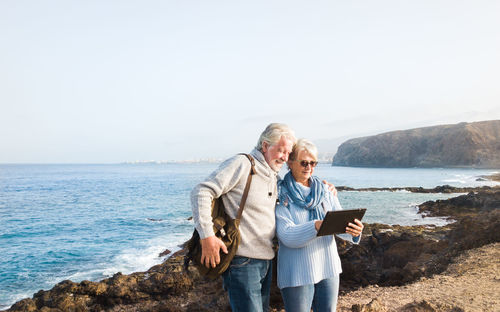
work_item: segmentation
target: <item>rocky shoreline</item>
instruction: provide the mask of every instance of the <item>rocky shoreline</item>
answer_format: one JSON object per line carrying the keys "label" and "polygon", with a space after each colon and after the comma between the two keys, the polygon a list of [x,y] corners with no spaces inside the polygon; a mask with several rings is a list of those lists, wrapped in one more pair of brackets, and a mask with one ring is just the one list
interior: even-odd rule
{"label": "rocky shoreline", "polygon": [[452,260],[446,271],[428,278],[424,277],[413,283],[402,286],[380,287],[376,285],[371,285],[345,294],[339,298],[337,311],[466,311],[499,311],[500,303],[500,290],[499,286],[500,278],[500,243],[495,243],[468,250]]}
{"label": "rocky shoreline", "polygon": [[[447,216],[457,221],[443,227],[423,226],[391,226],[383,224],[367,224],[360,245],[350,245],[339,239],[338,243],[343,269],[339,302],[339,311],[390,311],[394,310],[417,311],[466,311],[468,307],[457,305],[443,305],[428,298],[418,298],[413,302],[405,303],[405,308],[396,307],[381,300],[384,296],[376,295],[372,299],[380,296],[379,300],[349,301],[351,294],[374,288],[396,292],[427,279],[433,279],[449,269],[449,265],[469,250],[500,242],[500,188],[477,188],[464,195],[445,200],[426,202],[419,207],[421,213],[434,216]],[[153,267],[147,271],[125,275],[118,273],[112,277],[98,282],[85,281],[78,283],[63,281],[47,291],[40,291],[31,298],[22,300],[14,304],[8,311],[194,311],[230,311],[226,294],[223,292],[220,280],[212,281],[200,278],[195,269],[190,267],[186,273],[183,268],[183,258],[185,250],[182,250],[174,254],[163,263]],[[271,302],[273,311],[282,311],[281,297],[278,289],[273,286]],[[500,309],[497,305],[492,310]]]}
{"label": "rocky shoreline", "polygon": [[365,188],[355,188],[344,186],[338,186],[335,188],[339,191],[357,191],[361,192],[370,191],[374,192],[379,191],[395,192],[398,191],[406,191],[414,193],[448,193],[446,194],[455,193],[465,193],[481,191],[486,191],[491,190],[496,188],[488,186],[476,187],[455,187],[448,185],[443,185],[432,188],[414,187],[389,187],[377,188],[373,187]]}

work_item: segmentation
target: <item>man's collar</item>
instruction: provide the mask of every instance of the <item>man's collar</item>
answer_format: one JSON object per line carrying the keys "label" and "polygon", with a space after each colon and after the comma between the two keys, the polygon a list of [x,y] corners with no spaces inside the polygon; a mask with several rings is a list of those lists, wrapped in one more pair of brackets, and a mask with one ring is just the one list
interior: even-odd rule
{"label": "man's collar", "polygon": [[279,173],[275,171],[274,171],[269,165],[265,159],[264,154],[263,156],[262,152],[257,149],[254,148],[251,152],[250,154],[258,161],[264,165],[268,170],[276,175]]}

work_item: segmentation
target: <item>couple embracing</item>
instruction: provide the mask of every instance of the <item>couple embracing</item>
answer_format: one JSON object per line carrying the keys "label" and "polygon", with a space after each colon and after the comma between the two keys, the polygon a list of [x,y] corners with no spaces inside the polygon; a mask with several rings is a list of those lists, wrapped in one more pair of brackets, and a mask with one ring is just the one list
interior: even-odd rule
{"label": "couple embracing", "polygon": [[[267,126],[261,135],[256,146],[249,154],[255,159],[255,172],[239,227],[241,242],[229,268],[222,275],[224,288],[228,293],[232,311],[269,311],[269,302],[272,277],[272,260],[275,256],[273,241],[276,235],[279,241],[278,260],[278,283],[287,312],[298,311],[335,311],[337,300],[341,266],[334,235],[316,237],[317,232],[327,211],[342,209],[338,203],[333,186],[323,183],[316,177],[312,175],[317,164],[317,150],[313,143],[304,139],[296,140],[294,133],[287,125],[274,123]],[[232,218],[236,217],[251,164],[244,155],[237,155],[223,162],[209,177],[194,188],[191,195],[194,222],[201,239],[202,253],[201,262],[208,267],[217,265],[220,260],[220,252],[227,252],[225,245],[214,234],[211,216],[211,203],[213,198],[222,197],[227,214]],[[343,238],[358,244],[363,227],[359,220],[350,223]],[[290,170],[281,181],[278,176],[278,172],[285,162]]]}

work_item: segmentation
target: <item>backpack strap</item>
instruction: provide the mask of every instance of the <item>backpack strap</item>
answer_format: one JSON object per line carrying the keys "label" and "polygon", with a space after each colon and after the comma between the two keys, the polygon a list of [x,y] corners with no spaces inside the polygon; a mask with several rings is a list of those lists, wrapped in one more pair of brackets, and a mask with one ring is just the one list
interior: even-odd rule
{"label": "backpack strap", "polygon": [[246,184],[240,204],[240,205],[236,219],[236,220],[240,220],[242,216],[242,214],[248,195],[252,179],[252,176],[256,173],[255,168],[255,161],[253,157],[251,155],[243,153],[240,153],[240,155],[245,155],[249,160],[251,164],[251,167],[250,172],[248,176]]}

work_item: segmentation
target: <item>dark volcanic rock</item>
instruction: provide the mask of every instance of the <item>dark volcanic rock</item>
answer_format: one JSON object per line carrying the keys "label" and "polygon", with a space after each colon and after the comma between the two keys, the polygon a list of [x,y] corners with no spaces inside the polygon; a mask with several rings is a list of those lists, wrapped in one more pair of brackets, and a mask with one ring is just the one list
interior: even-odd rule
{"label": "dark volcanic rock", "polygon": [[461,123],[453,125],[445,125],[390,132],[372,136],[352,139],[342,143],[333,159],[333,165],[340,166],[373,167],[461,167],[500,168],[500,120],[467,123]]}
{"label": "dark volcanic rock", "polygon": [[453,230],[448,233],[447,239],[455,252],[466,250],[479,247],[488,244],[500,241],[500,209],[496,209],[491,211],[483,212],[475,216],[471,216],[462,218],[455,224]]}
{"label": "dark volcanic rock", "polygon": [[419,213],[422,213],[428,216],[439,216],[462,217],[484,211],[491,211],[500,207],[500,188],[490,188],[488,189],[482,189],[478,192],[471,192],[466,195],[463,195],[446,200],[429,201],[419,205]]}
{"label": "dark volcanic rock", "polygon": [[[180,296],[192,290],[195,278],[182,270],[183,256],[178,255],[161,265],[152,268],[146,272],[141,272],[125,275],[118,273],[112,277],[99,282],[84,281],[77,283],[70,281],[64,281],[59,283],[50,290],[46,291],[42,290],[35,294],[32,299],[25,299],[13,305],[8,311],[109,311],[118,306],[127,306],[126,311],[180,311],[175,309],[164,309],[169,306],[164,301],[171,297]],[[129,308],[137,306],[143,308]]]}
{"label": "dark volcanic rock", "polygon": [[374,284],[385,286],[397,286],[409,283],[423,276],[429,276],[444,271],[451,260],[463,251],[500,241],[500,189],[496,188],[449,199],[427,202],[420,206],[420,211],[439,216],[450,216],[457,221],[444,227],[432,228],[424,226],[392,226],[380,224],[367,224],[363,233],[364,237],[359,245],[349,245],[338,239],[339,252],[341,256],[343,272],[341,276],[341,290],[348,290],[367,285]]}
{"label": "dark volcanic rock", "polygon": [[497,186],[495,187],[484,186],[480,187],[456,187],[448,185],[443,185],[441,186],[437,186],[433,188],[413,187],[378,187],[358,188],[354,188],[346,186],[336,186],[337,191],[369,191],[373,192],[380,191],[387,191],[391,192],[402,191],[408,191],[414,193],[467,193],[475,191],[482,191],[493,190],[500,187]]}
{"label": "dark volcanic rock", "polygon": [[172,252],[168,249],[165,250],[159,254],[159,257],[163,257],[168,255]]}
{"label": "dark volcanic rock", "polygon": [[387,308],[386,307],[381,301],[377,299],[373,299],[370,303],[366,304],[356,304],[352,306],[352,311],[355,312],[387,312]]}
{"label": "dark volcanic rock", "polygon": [[423,226],[406,227],[402,226],[391,226],[378,224],[374,226],[368,224],[364,233],[364,237],[359,245],[349,245],[338,240],[339,252],[341,257],[343,272],[341,276],[341,290],[347,290],[374,284],[385,286],[399,286],[413,281],[422,276],[431,275],[434,271],[433,259],[443,250],[448,247],[447,241],[439,240],[443,233]]}

